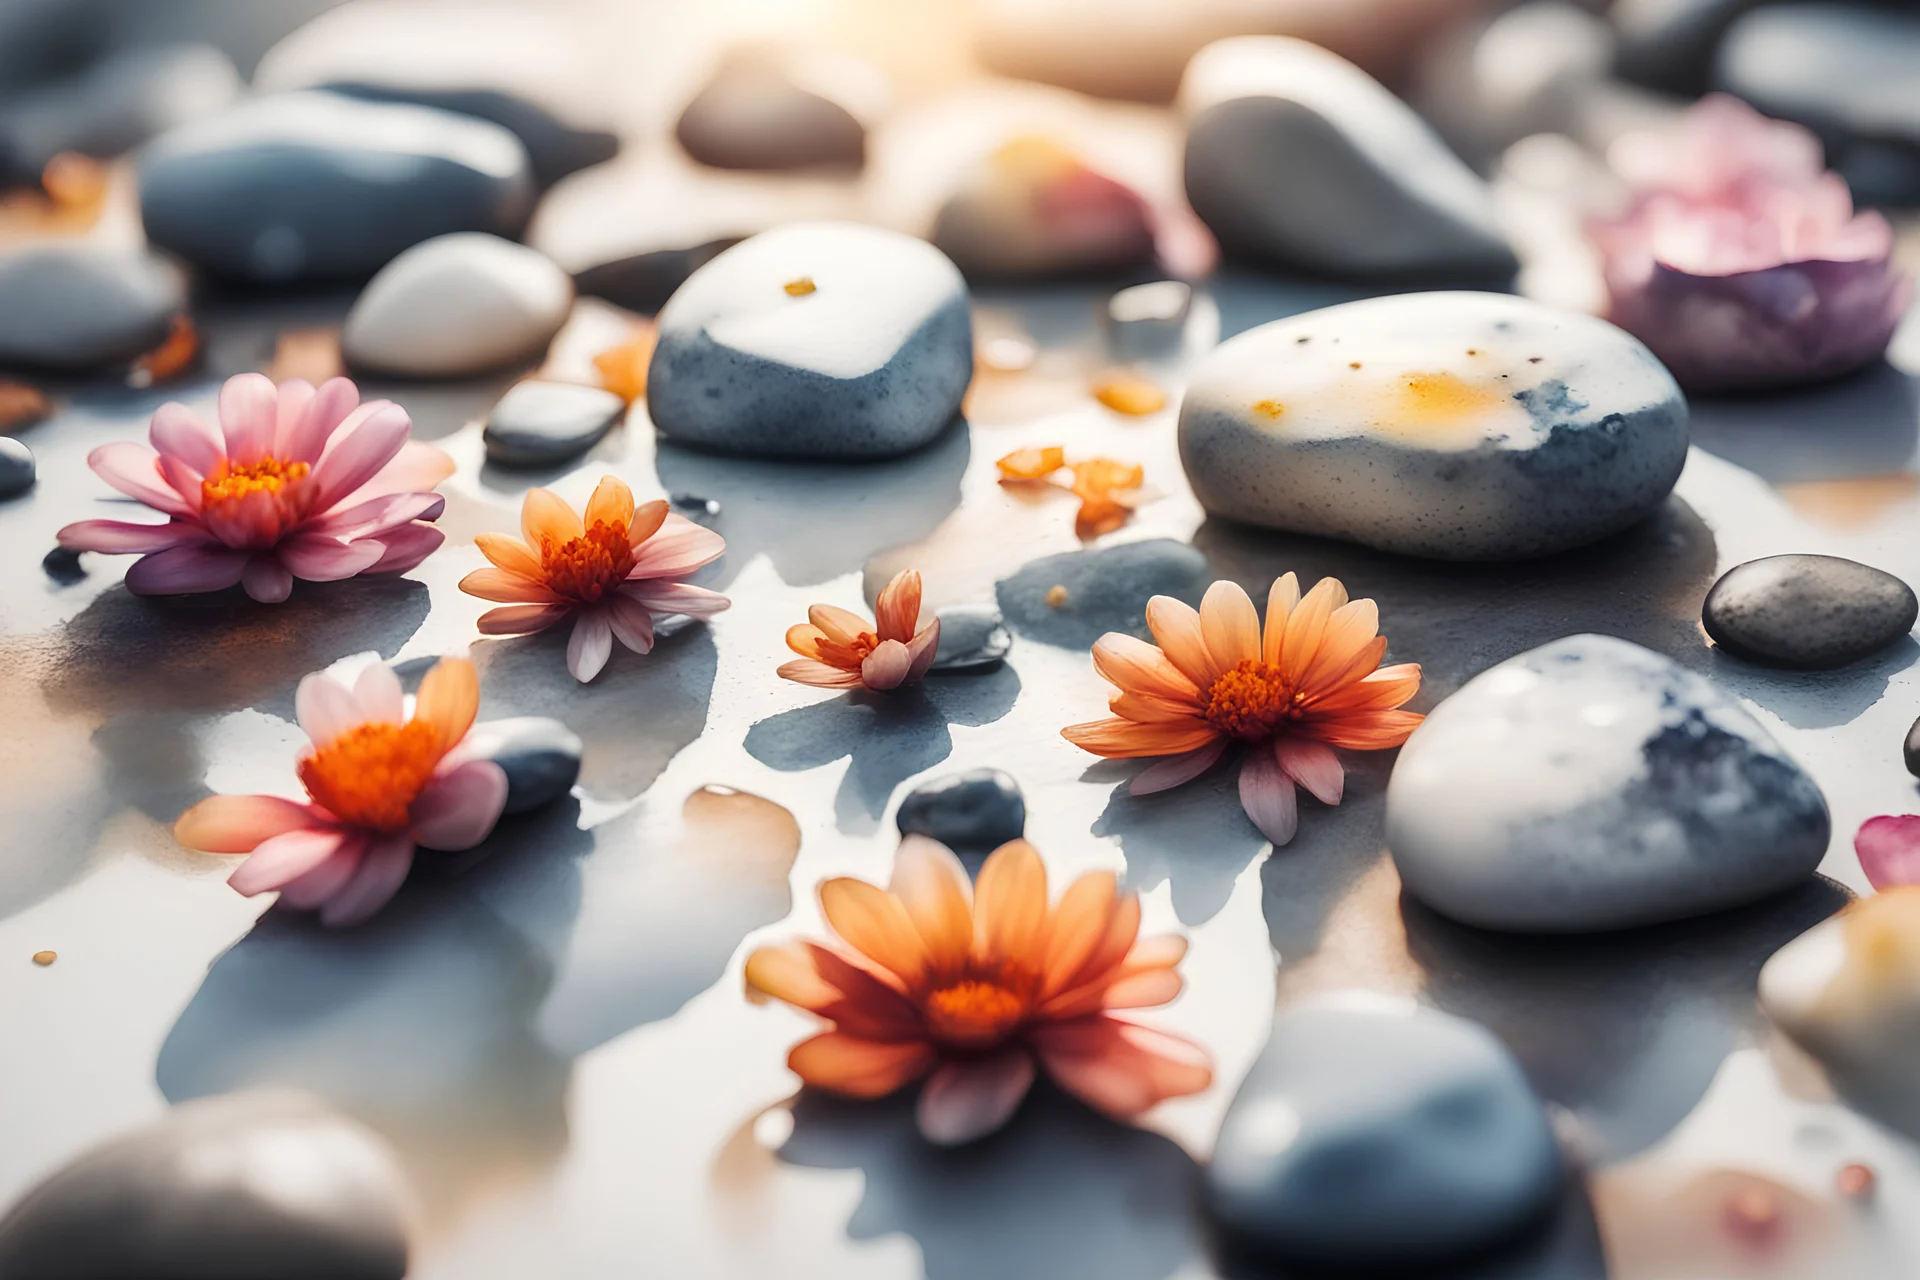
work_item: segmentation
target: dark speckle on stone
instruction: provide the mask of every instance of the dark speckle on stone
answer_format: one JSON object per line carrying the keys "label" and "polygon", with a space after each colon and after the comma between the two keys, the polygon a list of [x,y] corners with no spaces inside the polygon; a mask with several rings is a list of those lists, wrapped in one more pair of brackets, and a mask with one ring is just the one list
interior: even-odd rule
{"label": "dark speckle on stone", "polygon": [[939,612],[938,617],[941,627],[938,649],[931,670],[955,672],[986,669],[1002,664],[1011,648],[1013,639],[998,610],[987,606],[956,606]]}
{"label": "dark speckle on stone", "polygon": [[926,835],[961,853],[984,853],[1023,835],[1027,810],[1019,786],[1011,776],[999,770],[983,768],[937,778],[912,790],[901,803],[896,819],[901,835]]}
{"label": "dark speckle on stone", "polygon": [[[1205,557],[1191,547],[1165,538],[1056,555],[1033,561],[995,586],[1001,610],[1014,633],[1049,645],[1086,651],[1105,632],[1116,631],[1146,637],[1144,611],[1151,596],[1168,595],[1197,606],[1211,578]],[[1070,609],[1050,603],[1049,592],[1062,587]]]}
{"label": "dark speckle on stone", "polygon": [[1815,670],[1834,669],[1870,656],[1906,636],[1920,615],[1920,600],[1905,582],[1878,569],[1846,559],[1815,555],[1785,555],[1765,558],[1737,566],[1715,583],[1704,601],[1702,625],[1717,644],[1735,656],[1764,665]]}

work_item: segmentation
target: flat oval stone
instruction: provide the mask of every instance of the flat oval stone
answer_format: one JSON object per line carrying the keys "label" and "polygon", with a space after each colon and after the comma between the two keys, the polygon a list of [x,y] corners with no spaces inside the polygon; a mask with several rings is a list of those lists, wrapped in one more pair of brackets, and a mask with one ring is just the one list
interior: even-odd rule
{"label": "flat oval stone", "polygon": [[1182,348],[1192,307],[1192,287],[1184,282],[1173,279],[1136,285],[1119,291],[1109,298],[1104,314],[1105,328],[1109,349],[1122,360],[1150,359],[1177,355]]}
{"label": "flat oval stone", "polygon": [[460,377],[539,358],[563,325],[573,302],[573,286],[569,275],[540,252],[490,234],[462,233],[437,237],[409,248],[380,270],[355,302],[341,329],[341,351],[355,370],[411,377]]}
{"label": "flat oval stone", "polygon": [[903,800],[895,818],[902,836],[921,833],[959,852],[987,852],[1024,835],[1026,816],[1024,797],[1015,779],[998,769],[980,768],[939,778],[916,787]]}
{"label": "flat oval stone", "polygon": [[1875,654],[1908,634],[1920,616],[1920,600],[1906,583],[1883,571],[1848,559],[1819,555],[1795,554],[1769,557],[1736,566],[1720,578],[1706,595],[1702,616],[1706,632],[1718,645],[1739,657],[1765,665],[1816,670],[1835,669]]}
{"label": "flat oval stone", "polygon": [[35,484],[36,472],[34,454],[25,443],[12,437],[0,436],[0,499],[9,498],[25,492]]}
{"label": "flat oval stone", "polygon": [[1903,757],[1906,767],[1911,774],[1920,777],[1920,719],[1917,719],[1909,731],[1903,745]]}
{"label": "flat oval stone", "polygon": [[37,184],[48,162],[63,151],[103,158],[118,157],[170,127],[219,112],[229,106],[242,87],[233,61],[221,50],[202,43],[130,48],[102,58],[82,72],[0,99],[0,179],[23,185]]}
{"label": "flat oval stone", "polygon": [[156,257],[76,245],[28,249],[0,256],[0,365],[77,372],[125,364],[166,340],[173,317],[186,309],[187,301],[180,273]]}
{"label": "flat oval stone", "polygon": [[930,670],[952,672],[984,669],[1001,665],[1012,648],[1012,637],[999,610],[983,606],[955,606],[938,612],[941,631],[935,658]]}
{"label": "flat oval stone", "polygon": [[1217,41],[1193,56],[1182,83],[1179,103],[1188,120],[1184,180],[1190,203],[1228,252],[1271,263],[1339,276],[1447,276],[1506,279],[1518,265],[1498,225],[1488,188],[1405,103],[1355,65],[1308,41],[1279,36],[1246,36]]}
{"label": "flat oval stone", "polygon": [[175,128],[143,148],[138,163],[142,216],[149,239],[215,275],[266,284],[367,277],[407,248],[438,235],[468,230],[517,236],[531,211],[535,187],[528,155],[514,134],[488,121],[414,105],[357,101],[335,93],[299,92],[254,99],[218,116]]}
{"label": "flat oval stone", "polygon": [[482,435],[489,461],[506,466],[544,466],[566,461],[587,451],[624,418],[628,405],[619,397],[602,389],[571,383],[529,380],[514,384],[490,412]]}
{"label": "flat oval stone", "polygon": [[371,1131],[311,1096],[284,1090],[228,1094],[181,1104],[155,1121],[92,1149],[36,1185],[0,1221],[0,1275],[14,1280],[98,1280],[102,1277],[193,1277],[197,1280],[400,1280],[408,1270],[409,1189],[390,1149]]}
{"label": "flat oval stone", "polygon": [[1560,1193],[1564,1169],[1548,1118],[1509,1051],[1483,1027],[1407,1000],[1354,993],[1321,997],[1278,1013],[1270,1040],[1226,1113],[1204,1183],[1207,1208],[1233,1243],[1274,1260],[1346,1267],[1394,1267],[1449,1258],[1499,1241],[1543,1217]]}
{"label": "flat oval stone", "polygon": [[655,426],[667,439],[725,452],[799,458],[893,457],[928,444],[952,422],[973,371],[969,296],[958,269],[932,245],[896,232],[844,223],[792,224],[761,233],[720,254],[694,273],[658,314],[658,341],[648,374],[648,404]]}
{"label": "flat oval stone", "polygon": [[741,170],[777,170],[817,167],[859,168],[865,163],[866,127],[843,105],[794,81],[779,65],[758,59],[729,59],[686,106],[675,127],[676,137],[691,158],[714,167]]}
{"label": "flat oval stone", "polygon": [[509,789],[504,813],[523,813],[566,797],[578,778],[584,751],[584,740],[558,720],[544,717],[515,717],[475,723],[462,749],[499,764],[507,774]]}
{"label": "flat oval stone", "polygon": [[1618,638],[1581,634],[1523,653],[1479,675],[1434,710],[1401,749],[1387,792],[1386,838],[1406,889],[1443,914],[1478,927],[1527,932],[1586,932],[1682,919],[1751,902],[1806,881],[1827,851],[1831,822],[1822,792],[1750,714],[1703,679],[1660,655]]}
{"label": "flat oval stone", "polygon": [[619,152],[619,138],[610,132],[572,127],[536,102],[501,90],[486,88],[456,88],[371,81],[351,80],[322,83],[318,89],[369,102],[408,103],[489,121],[513,132],[528,152],[535,183],[542,191],[573,173],[613,159]]}
{"label": "flat oval stone", "polygon": [[1313,311],[1252,329],[1220,346],[1198,365],[1180,412],[1178,446],[1195,495],[1212,514],[1294,532],[1336,538],[1398,553],[1457,560],[1515,559],[1559,552],[1622,531],[1662,505],[1680,474],[1688,448],[1688,408],[1676,381],[1642,343],[1604,321],[1506,295],[1443,291],[1378,298]]}

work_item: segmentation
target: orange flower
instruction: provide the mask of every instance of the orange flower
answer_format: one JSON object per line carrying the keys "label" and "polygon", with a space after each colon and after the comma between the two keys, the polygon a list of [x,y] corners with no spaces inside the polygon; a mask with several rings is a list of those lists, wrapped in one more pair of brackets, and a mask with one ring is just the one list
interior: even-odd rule
{"label": "orange flower", "polygon": [[1340,803],[1345,772],[1333,749],[1374,750],[1398,747],[1424,717],[1398,709],[1419,690],[1421,671],[1417,663],[1380,667],[1388,642],[1378,635],[1378,609],[1372,600],[1350,601],[1338,580],[1323,578],[1303,600],[1295,574],[1287,573],[1270,588],[1264,638],[1252,601],[1238,585],[1222,581],[1211,585],[1198,612],[1172,597],[1154,596],[1145,617],[1157,645],[1110,632],[1093,645],[1094,668],[1120,691],[1110,702],[1113,718],[1067,727],[1062,736],[1091,753],[1110,758],[1167,757],[1136,776],[1129,789],[1138,796],[1184,784],[1209,769],[1235,740],[1248,748],[1239,776],[1240,798],[1249,817],[1276,846],[1288,843],[1297,829],[1296,783],[1330,806]]}
{"label": "orange flower", "polygon": [[[1139,503],[1145,472],[1141,466],[1101,456],[1069,464],[1061,446],[1019,449],[997,460],[1001,484],[1047,484],[1070,489],[1083,503],[1076,517],[1076,532],[1083,538],[1095,537],[1121,527]],[[1069,486],[1050,479],[1061,469],[1071,469],[1074,478]]]}
{"label": "orange flower", "polygon": [[655,616],[675,614],[707,619],[730,607],[728,597],[682,580],[724,554],[725,542],[719,535],[669,511],[667,502],[658,500],[636,507],[630,487],[612,475],[601,479],[582,516],[551,491],[537,488],[526,493],[522,515],[524,542],[503,534],[478,534],[474,542],[494,566],[468,574],[459,584],[464,592],[509,606],[488,611],[477,622],[482,633],[492,635],[531,634],[575,617],[568,647],[568,669],[582,683],[592,680],[607,663],[614,638],[636,653],[647,654],[653,645]]}
{"label": "orange flower", "polygon": [[927,1076],[916,1110],[921,1131],[933,1142],[956,1145],[986,1135],[1007,1122],[1041,1068],[1063,1089],[1116,1118],[1136,1117],[1164,1099],[1199,1092],[1212,1083],[1208,1056],[1196,1044],[1113,1015],[1115,1010],[1163,1005],[1180,992],[1185,939],[1169,936],[1137,941],[1141,913],[1137,895],[1121,892],[1112,872],[1084,874],[1050,909],[1045,868],[1037,852],[1023,840],[1004,845],[986,860],[975,887],[952,852],[926,837],[910,836],[900,847],[887,889],[849,877],[825,881],[818,892],[823,912],[843,945],[803,942],[756,950],[745,964],[748,988],[824,1018],[832,1027],[795,1046],[787,1063],[807,1085],[854,1097],[880,1097]]}
{"label": "orange flower", "polygon": [[785,643],[802,658],[782,665],[776,673],[787,680],[823,688],[860,688],[883,692],[920,679],[932,664],[938,647],[939,620],[918,627],[923,585],[918,571],[905,570],[895,577],[876,599],[876,624],[871,628],[861,616],[829,605],[813,605],[809,610],[809,622],[788,629]]}

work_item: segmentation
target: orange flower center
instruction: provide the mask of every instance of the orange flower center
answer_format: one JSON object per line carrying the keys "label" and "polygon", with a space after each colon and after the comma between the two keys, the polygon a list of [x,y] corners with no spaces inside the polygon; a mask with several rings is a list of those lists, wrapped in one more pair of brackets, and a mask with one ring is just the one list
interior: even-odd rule
{"label": "orange flower center", "polygon": [[299,764],[299,776],[314,800],[346,824],[390,834],[405,832],[410,824],[409,809],[432,775],[443,754],[437,731],[428,723],[412,721],[405,724],[373,723],[360,725],[313,752]]}
{"label": "orange flower center", "polygon": [[625,580],[634,563],[627,528],[597,520],[582,536],[573,538],[562,544],[549,541],[542,545],[542,560],[548,587],[561,596],[586,604],[598,602],[604,595]]}
{"label": "orange flower center", "polygon": [[223,459],[202,483],[202,503],[204,508],[242,500],[255,493],[277,495],[285,488],[306,478],[312,470],[310,463],[302,461],[287,462],[270,456],[252,464],[236,464]]}
{"label": "orange flower center", "polygon": [[930,992],[924,1003],[924,1016],[928,1031],[934,1039],[949,1046],[968,1049],[986,1049],[997,1045],[1021,1024],[1027,1014],[1029,1002],[1025,997],[1001,983],[977,978],[968,978]]}
{"label": "orange flower center", "polygon": [[1281,676],[1278,668],[1261,661],[1245,659],[1219,677],[1208,690],[1205,716],[1209,724],[1222,733],[1241,740],[1257,742],[1271,738],[1282,723],[1302,717],[1304,694],[1294,691]]}

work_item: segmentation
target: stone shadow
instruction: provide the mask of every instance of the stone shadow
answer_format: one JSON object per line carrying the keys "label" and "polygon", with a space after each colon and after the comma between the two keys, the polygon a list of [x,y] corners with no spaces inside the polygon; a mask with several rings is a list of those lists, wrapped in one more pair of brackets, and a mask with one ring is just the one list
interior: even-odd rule
{"label": "stone shadow", "polygon": [[1891,474],[1907,470],[1920,443],[1920,381],[1883,360],[1856,374],[1811,388],[1746,396],[1690,396],[1692,444],[1776,484],[1843,479]]}

